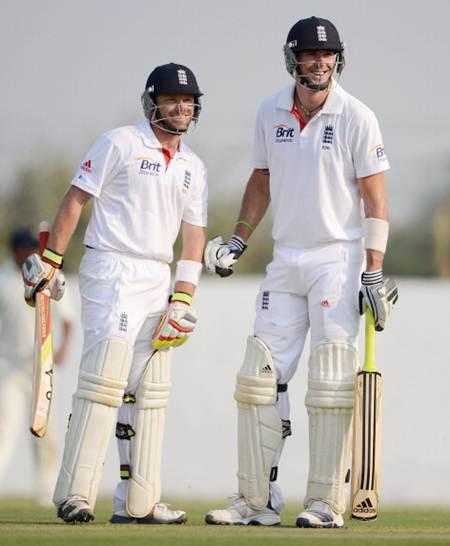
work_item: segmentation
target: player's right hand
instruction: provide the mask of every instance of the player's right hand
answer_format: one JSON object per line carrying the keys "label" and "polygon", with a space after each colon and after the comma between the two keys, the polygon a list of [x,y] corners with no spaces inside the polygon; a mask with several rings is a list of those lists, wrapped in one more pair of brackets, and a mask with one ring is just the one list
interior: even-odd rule
{"label": "player's right hand", "polygon": [[208,242],[206,246],[204,255],[205,267],[209,273],[215,273],[222,277],[227,277],[233,274],[233,266],[246,249],[247,245],[239,236],[233,235],[228,242],[224,242],[221,236],[216,237]]}
{"label": "player's right hand", "polygon": [[26,303],[34,308],[35,305],[35,294],[41,290],[48,289],[51,298],[57,301],[62,298],[65,290],[65,280],[64,275],[61,270],[54,267],[50,264],[42,259],[38,254],[33,254],[26,258],[22,268],[22,273],[24,285],[24,295]]}

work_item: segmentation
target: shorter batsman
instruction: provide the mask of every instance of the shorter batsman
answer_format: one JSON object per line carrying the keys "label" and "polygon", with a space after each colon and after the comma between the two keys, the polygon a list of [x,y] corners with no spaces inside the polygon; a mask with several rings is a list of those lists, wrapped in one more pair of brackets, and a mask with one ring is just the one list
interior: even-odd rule
{"label": "shorter batsman", "polygon": [[[156,67],[148,77],[142,97],[145,120],[136,125],[118,128],[104,134],[89,150],[59,208],[42,259],[36,253],[24,263],[25,296],[28,301],[36,291],[48,286],[54,297],[65,251],[78,222],[83,207],[92,198],[93,207],[85,238],[86,251],[80,266],[80,286],[84,340],[77,390],[73,397],[72,413],[66,437],[63,461],[54,495],[59,517],[66,522],[88,522],[94,519],[94,508],[107,447],[115,423],[119,449],[121,480],[114,493],[112,523],[184,523],[186,512],[171,509],[160,501],[161,491],[160,473],[165,413],[171,388],[170,371],[171,349],[185,342],[194,329],[198,317],[190,304],[201,273],[205,236],[207,201],[206,173],[203,163],[182,141],[181,137],[199,117],[201,93],[193,73],[187,66],[171,63]],[[173,246],[180,230],[182,237],[181,257],[177,264],[174,287],[172,291],[169,265],[173,258]]]}

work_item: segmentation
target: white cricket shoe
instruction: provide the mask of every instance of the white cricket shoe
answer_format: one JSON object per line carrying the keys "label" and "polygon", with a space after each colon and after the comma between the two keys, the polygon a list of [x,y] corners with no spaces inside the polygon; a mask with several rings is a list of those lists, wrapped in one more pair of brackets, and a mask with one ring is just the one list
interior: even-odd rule
{"label": "white cricket shoe", "polygon": [[296,522],[296,527],[307,528],[344,528],[344,522],[341,514],[336,514],[326,502],[317,500],[310,503],[306,510],[298,514]]}
{"label": "white cricket shoe", "polygon": [[179,510],[170,510],[169,505],[162,503],[156,503],[151,513],[147,516],[142,518],[138,518],[130,516],[125,516],[117,514],[113,514],[110,520],[111,523],[118,524],[184,524],[187,520],[186,512]]}
{"label": "white cricket shoe", "polygon": [[57,516],[67,523],[73,523],[77,522],[86,523],[94,520],[94,513],[86,498],[79,496],[73,496],[68,498],[60,504],[58,505]]}
{"label": "white cricket shoe", "polygon": [[272,509],[267,507],[261,510],[255,510],[248,505],[244,497],[238,495],[231,497],[231,504],[225,509],[211,510],[207,512],[205,519],[207,524],[226,525],[253,525],[276,526],[280,526],[280,515]]}

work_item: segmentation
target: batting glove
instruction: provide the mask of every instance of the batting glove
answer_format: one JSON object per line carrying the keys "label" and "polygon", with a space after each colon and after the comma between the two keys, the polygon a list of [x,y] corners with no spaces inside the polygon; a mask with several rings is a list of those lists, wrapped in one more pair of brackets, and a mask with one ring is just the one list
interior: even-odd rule
{"label": "batting glove", "polygon": [[176,347],[186,342],[196,326],[197,316],[191,305],[192,297],[186,294],[175,292],[172,297],[169,306],[161,318],[159,323],[152,336],[152,347],[155,349],[167,349],[171,347]]}
{"label": "batting glove", "polygon": [[22,268],[22,273],[24,285],[24,295],[26,303],[32,307],[35,307],[35,294],[40,291],[47,289],[52,299],[59,301],[63,296],[65,289],[65,278],[60,268],[62,264],[62,256],[59,264],[37,254],[33,254],[26,258]]}
{"label": "batting glove", "polygon": [[384,330],[387,319],[393,307],[398,299],[398,289],[394,280],[389,278],[384,279],[382,269],[374,272],[364,272],[362,275],[361,286],[359,294],[359,311],[362,316],[365,312],[366,307],[369,307],[374,317],[376,330],[380,331]]}
{"label": "batting glove", "polygon": [[239,236],[233,235],[228,242],[224,242],[220,236],[213,239],[207,243],[204,255],[204,259],[206,268],[209,273],[215,273],[222,277],[227,277],[233,274],[233,266],[248,247]]}

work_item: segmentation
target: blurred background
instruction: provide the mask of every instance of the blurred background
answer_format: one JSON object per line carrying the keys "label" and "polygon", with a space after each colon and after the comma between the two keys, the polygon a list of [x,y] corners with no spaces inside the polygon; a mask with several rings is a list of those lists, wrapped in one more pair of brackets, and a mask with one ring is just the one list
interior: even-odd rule
{"label": "blurred background", "polygon": [[[289,29],[298,19],[312,15],[332,19],[346,44],[346,66],[340,84],[373,109],[379,119],[391,168],[388,174],[391,233],[385,270],[399,280],[401,298],[387,331],[379,339],[379,360],[386,382],[384,488],[387,501],[450,503],[448,487],[450,452],[447,417],[450,412],[447,389],[449,383],[448,318],[445,312],[450,303],[450,114],[447,28],[450,17],[449,0],[427,2],[351,0],[312,2],[254,0],[218,2],[205,0],[163,2],[159,0],[77,0],[3,0],[0,9],[1,84],[0,119],[0,261],[8,256],[8,236],[15,226],[27,224],[36,232],[40,219],[52,220],[58,205],[86,151],[102,132],[141,120],[140,94],[149,73],[156,65],[176,61],[192,68],[204,93],[200,122],[187,141],[208,167],[210,192],[209,235],[230,236],[249,173],[254,120],[260,100],[289,83],[281,49]],[[254,234],[248,251],[233,280],[204,279],[196,301],[202,320],[193,341],[175,357],[174,392],[169,410],[164,475],[166,492],[178,496],[215,497],[233,492],[235,485],[235,416],[232,396],[234,381],[252,325],[254,296],[271,253],[270,214]],[[292,387],[294,436],[288,444],[280,479],[291,499],[302,499],[306,476],[306,415],[303,406],[306,367],[302,364]],[[77,321],[69,353],[56,378],[57,390],[55,426],[60,446],[75,384],[81,337]],[[26,422],[14,462],[0,477],[0,494],[31,494],[33,469],[28,453],[28,434]],[[76,269],[83,249],[82,240],[89,213],[87,209],[64,259],[70,282],[68,297],[78,311]],[[114,450],[110,451],[101,492],[110,494],[117,472]],[[221,324],[207,325],[214,312],[221,314]]]}

